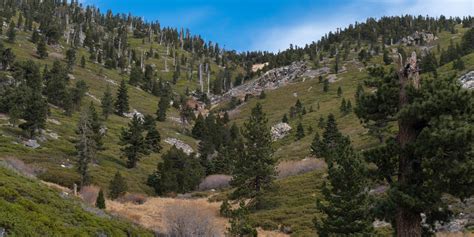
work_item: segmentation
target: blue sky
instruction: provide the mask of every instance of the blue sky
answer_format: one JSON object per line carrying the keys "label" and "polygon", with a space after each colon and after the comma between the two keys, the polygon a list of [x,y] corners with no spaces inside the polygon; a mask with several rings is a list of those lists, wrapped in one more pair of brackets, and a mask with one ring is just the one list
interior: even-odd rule
{"label": "blue sky", "polygon": [[218,42],[221,46],[225,45],[226,49],[234,49],[238,51],[255,50],[266,50],[275,52],[285,49],[291,44],[302,46],[307,43],[318,40],[322,35],[339,27],[343,28],[356,21],[363,21],[368,17],[378,17],[386,15],[394,15],[409,14],[437,16],[441,14],[448,16],[465,16],[474,13],[474,0],[352,0],[332,0],[326,1],[314,0],[206,0],[86,0],[81,0],[82,3],[98,6],[103,12],[111,8],[114,12],[127,13],[144,17],[147,21],[158,20],[164,26],[180,27],[189,28],[192,33],[201,35],[204,39]]}

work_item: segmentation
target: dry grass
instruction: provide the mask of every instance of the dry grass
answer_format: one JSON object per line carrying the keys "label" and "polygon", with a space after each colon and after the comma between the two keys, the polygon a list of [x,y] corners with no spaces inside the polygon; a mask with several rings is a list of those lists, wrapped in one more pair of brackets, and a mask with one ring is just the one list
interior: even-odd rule
{"label": "dry grass", "polygon": [[[204,213],[206,217],[202,219],[210,220],[210,222],[220,236],[223,236],[227,225],[227,219],[219,217],[220,202],[210,203],[205,199],[193,199],[189,200],[166,198],[149,198],[146,202],[141,205],[137,205],[132,203],[122,203],[115,201],[107,200],[106,205],[108,211],[130,220],[142,226],[153,230],[159,233],[168,233],[170,230],[170,220],[177,220],[183,213],[187,213],[190,215],[198,216],[199,213]],[[174,218],[170,218],[171,213],[181,214]]]}
{"label": "dry grass", "polygon": [[438,237],[474,237],[474,233],[470,232],[472,233],[467,233],[467,232],[465,233],[461,232],[447,233],[443,232],[441,233],[436,233],[435,236]]}
{"label": "dry grass", "polygon": [[2,159],[5,167],[16,171],[25,176],[30,177],[36,177],[36,175],[41,171],[26,164],[21,160],[15,158],[9,157]]}
{"label": "dry grass", "polygon": [[291,176],[307,173],[317,169],[323,169],[327,166],[323,160],[314,158],[306,158],[302,160],[295,160],[283,161],[278,164],[277,168],[278,174],[278,178],[285,178]]}
{"label": "dry grass", "polygon": [[120,197],[116,200],[123,203],[131,202],[129,203],[138,204],[142,204],[146,202],[147,198],[144,194],[131,193],[127,193],[121,197]]}
{"label": "dry grass", "polygon": [[289,237],[290,235],[285,234],[281,232],[271,231],[264,230],[260,228],[257,228],[258,236],[261,237]]}
{"label": "dry grass", "polygon": [[212,175],[208,176],[200,183],[199,188],[200,191],[208,190],[213,189],[221,189],[229,187],[229,183],[232,178],[231,176],[227,175],[221,175],[217,174],[219,175]]}
{"label": "dry grass", "polygon": [[87,186],[82,187],[79,193],[79,195],[83,200],[85,202],[91,205],[95,205],[96,200],[100,189],[99,187],[91,185]]}

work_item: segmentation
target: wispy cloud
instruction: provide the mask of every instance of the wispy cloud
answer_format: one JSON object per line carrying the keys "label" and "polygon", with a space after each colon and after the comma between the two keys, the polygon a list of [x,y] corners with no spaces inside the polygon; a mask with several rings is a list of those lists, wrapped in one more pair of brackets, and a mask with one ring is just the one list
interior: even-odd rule
{"label": "wispy cloud", "polygon": [[286,49],[291,44],[301,46],[319,40],[322,36],[330,31],[335,31],[337,27],[344,28],[356,21],[362,21],[369,17],[380,17],[386,15],[400,15],[407,14],[437,16],[443,15],[448,16],[465,16],[474,13],[474,1],[470,0],[410,0],[358,0],[339,6],[331,12],[319,13],[317,14],[313,11],[308,11],[307,16],[297,16],[301,21],[290,24],[282,24],[260,30],[252,40],[250,49],[254,49],[266,50],[275,52]]}

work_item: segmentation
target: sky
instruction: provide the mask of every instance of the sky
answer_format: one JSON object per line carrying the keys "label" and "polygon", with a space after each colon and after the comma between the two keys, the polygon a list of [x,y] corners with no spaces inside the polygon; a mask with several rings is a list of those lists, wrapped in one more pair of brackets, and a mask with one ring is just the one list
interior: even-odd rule
{"label": "sky", "polygon": [[215,42],[229,50],[246,51],[263,50],[275,52],[288,48],[290,44],[301,46],[318,40],[325,34],[338,28],[344,28],[351,24],[364,21],[369,17],[389,16],[407,14],[437,16],[441,15],[450,16],[461,16],[474,15],[474,0],[332,0],[200,0],[80,0],[83,4],[94,5],[100,8],[103,13],[109,8],[115,13],[131,13],[136,16],[141,16],[147,21],[159,21],[161,25],[189,29],[194,34],[200,35],[206,40]]}

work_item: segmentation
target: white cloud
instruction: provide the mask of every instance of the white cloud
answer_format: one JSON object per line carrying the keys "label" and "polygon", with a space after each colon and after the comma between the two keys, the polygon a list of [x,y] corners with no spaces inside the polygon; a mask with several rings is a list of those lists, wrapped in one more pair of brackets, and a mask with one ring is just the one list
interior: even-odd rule
{"label": "white cloud", "polygon": [[261,30],[253,37],[250,49],[255,50],[266,50],[275,52],[286,49],[291,44],[301,46],[319,40],[322,36],[330,31],[335,31],[337,27],[345,28],[356,21],[362,21],[369,17],[376,17],[408,14],[417,15],[427,15],[435,17],[442,15],[449,16],[465,16],[474,14],[474,0],[468,0],[387,0],[358,0],[340,7],[340,9],[331,13],[325,12],[324,15],[317,14],[313,11],[309,11],[306,17],[300,17],[302,20],[296,23],[276,26]]}

